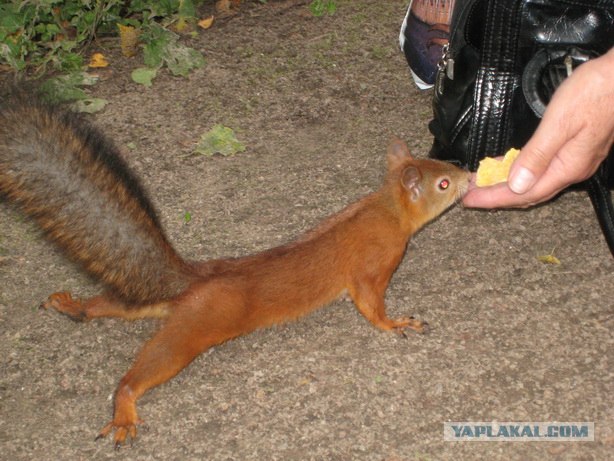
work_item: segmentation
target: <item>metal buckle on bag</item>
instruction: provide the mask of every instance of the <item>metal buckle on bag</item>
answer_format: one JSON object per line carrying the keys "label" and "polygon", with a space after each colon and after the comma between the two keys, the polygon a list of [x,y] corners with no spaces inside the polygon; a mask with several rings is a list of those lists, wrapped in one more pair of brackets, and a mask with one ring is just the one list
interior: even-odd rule
{"label": "metal buckle on bag", "polygon": [[442,55],[440,59],[437,64],[437,69],[438,69],[435,86],[437,93],[441,95],[443,91],[443,76],[445,75],[449,80],[454,80],[454,66],[455,62],[450,51],[449,43],[446,43],[442,48]]}
{"label": "metal buckle on bag", "polygon": [[593,57],[590,53],[575,47],[564,49],[549,49],[543,48],[537,51],[533,57],[526,65],[522,77],[522,89],[527,103],[537,117],[541,118],[552,95],[558,86],[571,75],[575,68]]}
{"label": "metal buckle on bag", "polygon": [[569,54],[565,56],[564,62],[566,70],[567,77],[570,77],[573,71],[573,65],[572,58]]}

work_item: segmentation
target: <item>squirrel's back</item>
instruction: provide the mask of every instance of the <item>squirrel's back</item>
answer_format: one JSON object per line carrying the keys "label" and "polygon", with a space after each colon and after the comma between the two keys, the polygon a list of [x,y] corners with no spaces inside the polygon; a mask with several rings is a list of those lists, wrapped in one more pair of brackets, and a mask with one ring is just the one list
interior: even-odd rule
{"label": "squirrel's back", "polygon": [[129,303],[148,303],[174,296],[187,287],[191,277],[188,265],[176,253],[165,237],[155,212],[140,184],[121,157],[115,145],[97,129],[76,114],[43,103],[37,97],[22,90],[16,91],[0,100],[0,193],[19,206],[27,214],[34,218],[50,238],[89,273],[105,284],[112,294]]}

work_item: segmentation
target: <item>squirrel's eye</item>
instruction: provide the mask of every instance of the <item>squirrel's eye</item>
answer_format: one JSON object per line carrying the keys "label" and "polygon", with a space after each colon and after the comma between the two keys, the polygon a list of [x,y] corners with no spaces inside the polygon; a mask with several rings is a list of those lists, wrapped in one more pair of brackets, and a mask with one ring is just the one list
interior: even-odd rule
{"label": "squirrel's eye", "polygon": [[440,190],[445,190],[449,187],[450,183],[451,182],[447,179],[443,179],[439,182],[438,186]]}

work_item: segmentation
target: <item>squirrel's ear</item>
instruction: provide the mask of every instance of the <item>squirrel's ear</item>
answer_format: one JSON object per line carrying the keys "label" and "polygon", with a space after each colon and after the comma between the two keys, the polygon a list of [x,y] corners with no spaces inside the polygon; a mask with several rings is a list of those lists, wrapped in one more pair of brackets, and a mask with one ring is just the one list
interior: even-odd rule
{"label": "squirrel's ear", "polygon": [[387,155],[388,169],[392,170],[402,162],[408,159],[414,159],[411,155],[408,147],[405,142],[398,138],[393,138],[389,144],[387,151]]}
{"label": "squirrel's ear", "polygon": [[401,179],[403,187],[409,192],[410,197],[412,201],[416,201],[421,198],[423,191],[422,179],[422,175],[420,171],[417,167],[413,166],[408,166],[404,171]]}

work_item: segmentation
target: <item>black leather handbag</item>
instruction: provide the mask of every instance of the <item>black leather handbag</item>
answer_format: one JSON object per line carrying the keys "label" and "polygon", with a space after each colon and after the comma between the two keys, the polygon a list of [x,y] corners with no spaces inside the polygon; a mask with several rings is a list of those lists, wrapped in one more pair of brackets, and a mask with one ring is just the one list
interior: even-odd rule
{"label": "black leather handbag", "polygon": [[[433,107],[434,117],[428,126],[435,139],[431,151],[431,157],[450,161],[475,171],[479,161],[486,156],[500,155],[512,147],[522,147],[534,132],[550,98],[558,86],[577,66],[590,59],[605,53],[614,45],[614,0],[457,0],[451,23],[449,44],[444,47],[434,87]],[[593,177],[579,185],[588,191],[610,250],[614,256],[614,211],[609,190],[614,184],[614,148]]]}

